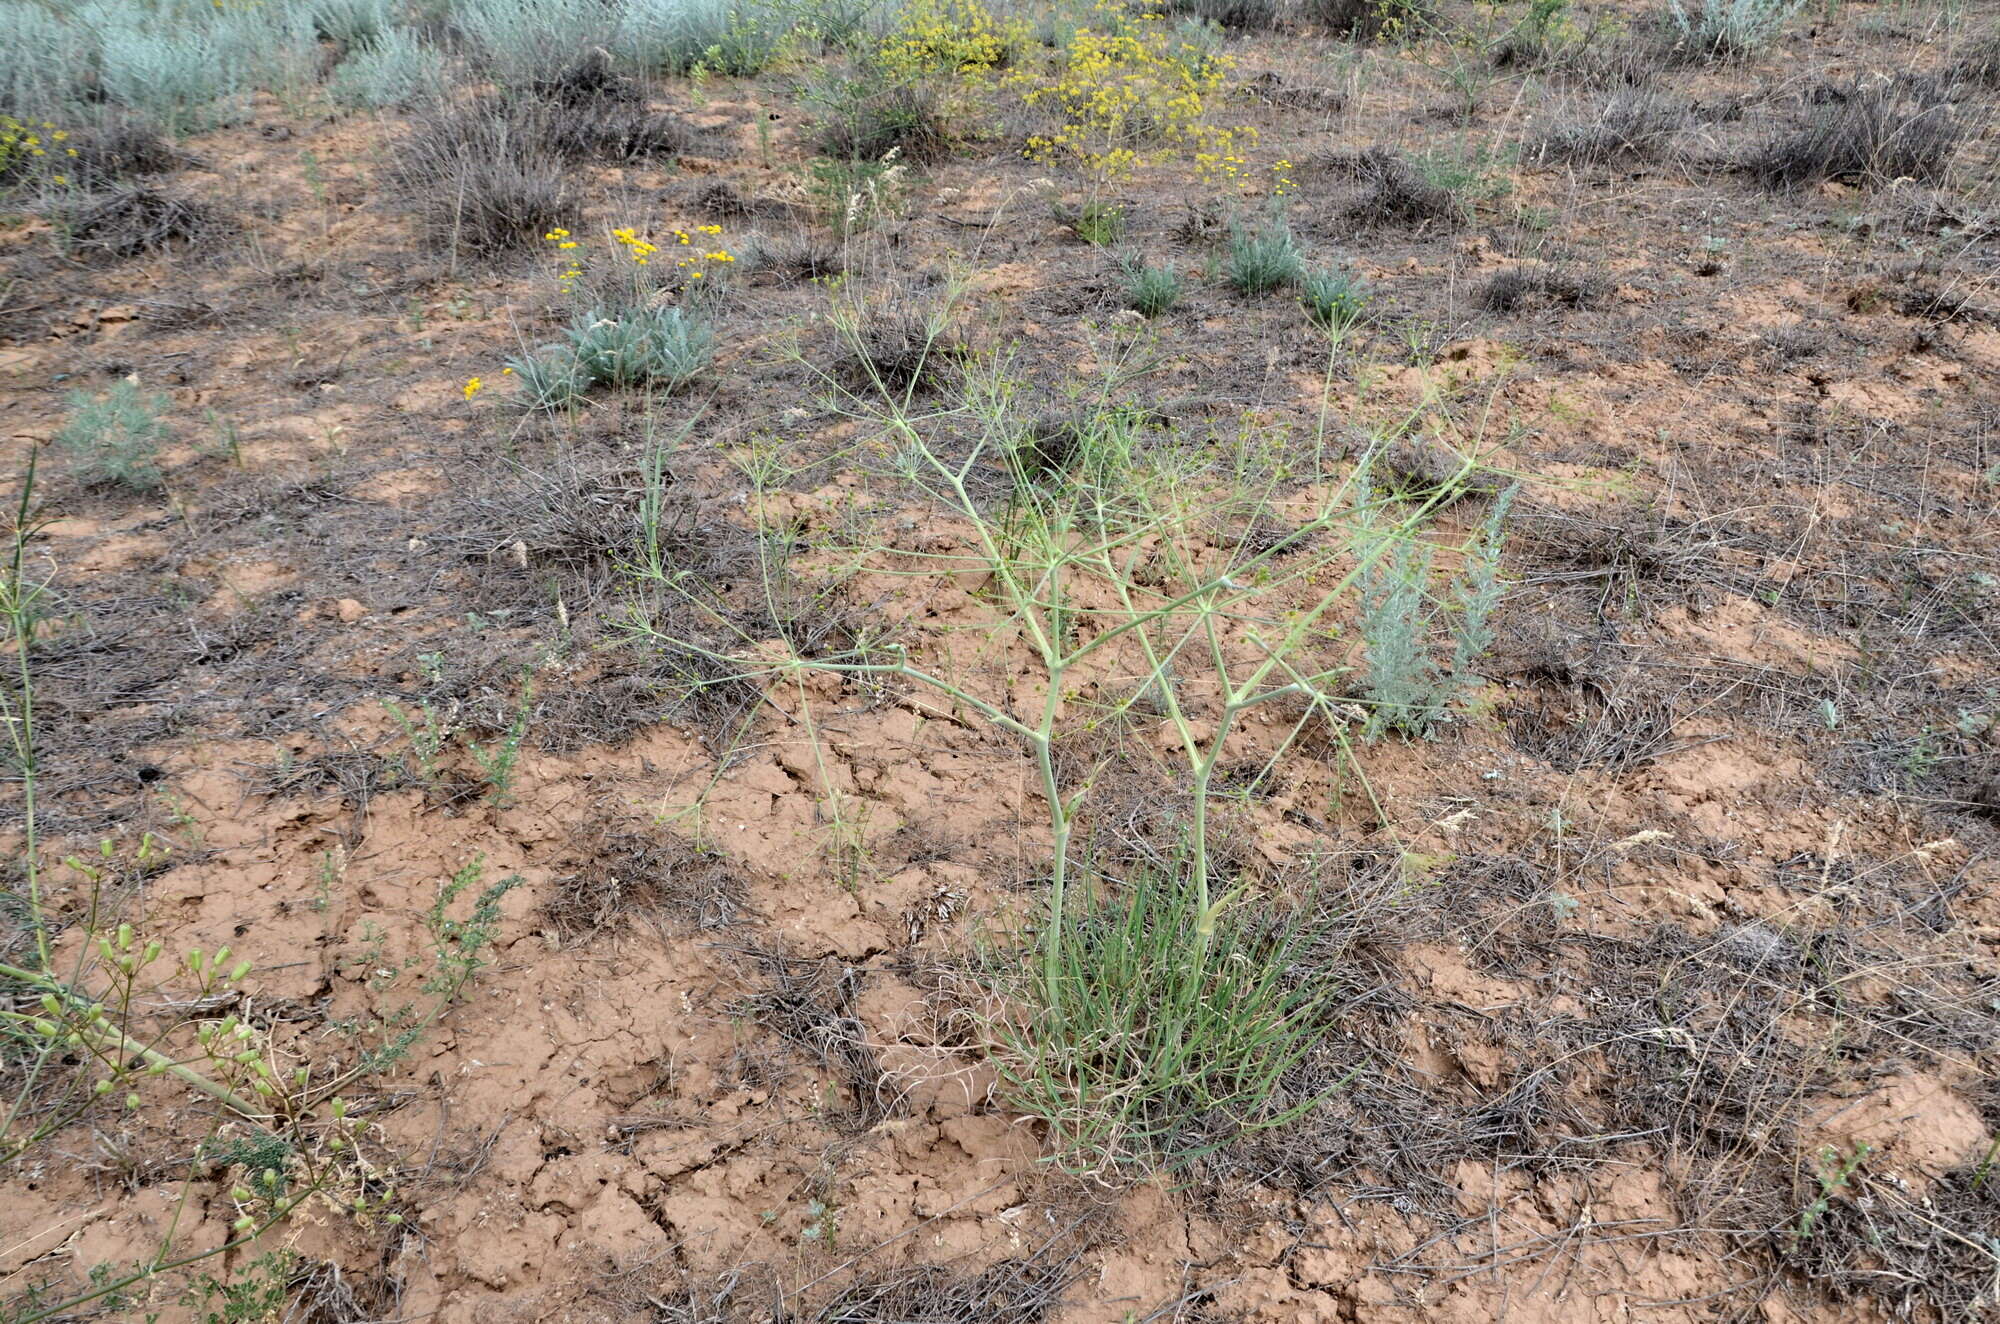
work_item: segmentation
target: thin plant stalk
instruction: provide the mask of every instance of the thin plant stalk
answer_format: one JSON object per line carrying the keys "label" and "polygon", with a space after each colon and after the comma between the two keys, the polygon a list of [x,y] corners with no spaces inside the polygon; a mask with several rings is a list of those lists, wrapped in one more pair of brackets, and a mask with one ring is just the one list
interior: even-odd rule
{"label": "thin plant stalk", "polygon": [[[1253,583],[1280,556],[1337,529],[1351,514],[1344,483],[1302,528],[1220,571],[1202,572],[1176,549],[1174,536],[1190,517],[1172,504],[1134,522],[1121,518],[1103,487],[1094,487],[1080,520],[1059,507],[1030,510],[1008,529],[983,512],[969,478],[990,452],[988,441],[1004,432],[998,417],[988,418],[988,437],[955,464],[931,447],[904,401],[885,391],[884,431],[908,460],[906,474],[963,519],[976,548],[970,560],[992,576],[994,596],[1007,606],[1043,672],[1044,693],[1032,720],[1025,720],[912,660],[900,645],[888,645],[886,658],[825,657],[754,663],[677,637],[672,644],[758,676],[805,669],[855,676],[894,676],[926,686],[1021,740],[1032,758],[1050,833],[1048,920],[1041,951],[1045,987],[1060,997],[1059,958],[1067,905],[1073,827],[1085,789],[1066,795],[1056,765],[1057,727],[1068,680],[1085,663],[1129,637],[1141,651],[1146,665],[1140,688],[1157,688],[1193,783],[1190,865],[1199,908],[1198,936],[1205,945],[1221,911],[1243,893],[1240,886],[1217,898],[1209,880],[1211,787],[1227,739],[1245,712],[1284,697],[1303,697],[1324,703],[1329,674],[1300,673],[1289,662],[1373,562],[1398,541],[1413,536],[1474,466],[1470,457],[1425,500],[1360,543],[1353,564],[1272,636],[1253,625],[1246,634],[1258,657],[1239,675],[1228,659],[1220,624],[1270,589]],[[1204,654],[1223,697],[1215,732],[1199,735],[1173,678],[1173,665],[1190,647]],[[1091,637],[1070,646],[1060,626],[1071,610],[1069,582],[1080,575],[1103,580],[1119,598],[1117,618]],[[1144,605],[1135,596],[1132,571],[1141,546],[1155,539],[1183,585],[1159,604]],[[985,403],[996,414],[1005,408],[1004,393],[996,392]]]}

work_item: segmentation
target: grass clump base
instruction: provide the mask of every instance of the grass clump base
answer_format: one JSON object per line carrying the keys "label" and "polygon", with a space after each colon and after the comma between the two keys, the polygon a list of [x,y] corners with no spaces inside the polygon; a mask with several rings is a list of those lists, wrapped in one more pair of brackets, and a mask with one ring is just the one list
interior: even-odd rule
{"label": "grass clump base", "polygon": [[1337,1002],[1334,978],[1305,959],[1311,930],[1292,916],[1273,916],[1247,905],[1230,908],[1205,931],[1196,889],[1174,872],[1140,871],[1118,884],[1093,876],[1084,903],[1045,939],[1047,959],[993,966],[997,984],[1019,1011],[999,1020],[995,1062],[1013,1106],[1048,1123],[1053,1160],[1069,1171],[1103,1179],[1135,1175],[1157,1166],[1177,1169],[1241,1135],[1283,1125],[1319,1101],[1283,1099],[1280,1080],[1322,1034]]}

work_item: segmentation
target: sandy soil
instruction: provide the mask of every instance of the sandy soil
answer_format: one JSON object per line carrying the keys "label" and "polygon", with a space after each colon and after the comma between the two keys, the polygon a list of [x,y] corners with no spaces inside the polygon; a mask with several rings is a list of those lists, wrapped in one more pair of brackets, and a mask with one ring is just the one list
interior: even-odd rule
{"label": "sandy soil", "polygon": [[[743,599],[759,521],[810,549],[867,520],[882,550],[812,610],[887,627],[997,696],[1033,693],[1036,673],[976,574],[900,574],[899,556],[969,550],[963,525],[894,500],[845,454],[865,429],[820,404],[814,374],[834,358],[823,285],[752,268],[718,302],[719,363],[693,392],[658,401],[607,393],[575,419],[526,420],[503,404],[502,362],[560,326],[549,255],[448,261],[382,179],[405,122],[260,102],[251,122],[191,139],[166,189],[211,203],[230,223],[195,242],[128,259],[56,255],[43,218],[0,227],[0,410],[11,489],[38,445],[48,523],[30,545],[58,595],[37,658],[47,854],[160,835],[167,857],[114,871],[116,902],[146,931],[255,961],[236,1008],[328,1079],[357,1066],[431,972],[427,915],[440,882],[474,860],[505,892],[490,965],[406,1056],[353,1091],[399,1225],[314,1212],[227,1256],[234,1270],[285,1246],[308,1319],[475,1321],[802,1319],[1397,1321],[1950,1320],[1992,1313],[2000,1196],[1983,1180],[2000,1122],[1997,381],[2000,357],[1989,89],[1961,87],[1959,183],[1760,189],[1733,164],[1856,78],[1945,68],[1984,18],[1863,4],[1810,14],[1749,63],[1660,69],[1658,90],[1688,112],[1672,151],[1601,167],[1536,165],[1522,148],[1608,89],[1581,78],[1490,70],[1470,120],[1453,111],[1443,45],[1360,50],[1306,28],[1231,39],[1242,85],[1226,111],[1297,168],[1282,209],[1311,251],[1351,262],[1376,291],[1375,317],[1335,367],[1290,298],[1247,300],[1199,277],[1178,309],[1135,328],[1114,265],[1056,217],[1082,186],[1021,158],[1005,123],[910,177],[903,211],[842,244],[850,291],[926,309],[962,280],[954,331],[978,352],[1010,351],[1025,407],[1061,412],[1071,386],[1123,352],[1152,364],[1135,390],[1180,433],[1360,436],[1425,407],[1430,438],[1521,479],[1504,560],[1510,584],[1476,710],[1429,740],[1357,745],[1362,785],[1326,742],[1300,744],[1226,816],[1229,858],[1272,890],[1316,884],[1352,988],[1321,1065],[1354,1073],[1295,1126],[1240,1139],[1187,1170],[1105,1186],[1053,1170],[1039,1125],[1010,1107],[969,1029],[974,939],[1031,911],[1049,842],[1021,748],[913,687],[821,679],[686,698],[656,655],[622,642],[619,560],[646,440],[678,431],[667,484],[686,564]],[[9,1176],[0,1209],[0,1294],[229,1234],[229,1182],[190,1155],[214,1109],[156,1081],[142,1111],[92,1116]],[[680,162],[589,166],[584,232],[715,223],[738,250],[813,234],[798,181],[811,130],[796,71],[650,92],[700,136]],[[82,484],[53,444],[70,392],[131,375],[173,401],[162,491],[138,495]],[[1342,157],[1380,143],[1411,151],[1506,147],[1468,220],[1402,224],[1368,216]],[[1104,841],[1148,839],[1185,807],[1157,724],[1137,723],[1085,823]],[[1164,166],[1113,186],[1132,246],[1198,269],[1214,191]],[[463,733],[427,788],[387,703],[448,713]],[[1493,276],[1523,268],[1589,278],[1590,295],[1485,307]],[[519,710],[527,733],[508,794],[483,787],[467,744],[500,741]],[[74,944],[90,888],[59,867],[49,885]],[[170,1285],[105,1317],[200,1318]],[[782,445],[792,467],[760,494],[743,467]],[[1257,727],[1237,737],[1250,764],[1281,734]],[[1440,516],[1461,535],[1484,516],[1472,500]],[[715,214],[720,181],[750,213]]]}

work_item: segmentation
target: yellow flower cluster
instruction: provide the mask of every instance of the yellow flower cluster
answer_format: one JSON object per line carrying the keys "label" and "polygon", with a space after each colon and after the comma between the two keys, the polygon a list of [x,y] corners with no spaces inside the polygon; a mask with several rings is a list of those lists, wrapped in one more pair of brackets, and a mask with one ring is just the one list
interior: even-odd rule
{"label": "yellow flower cluster", "polygon": [[1003,26],[980,0],[913,0],[902,10],[896,27],[884,40],[877,56],[885,72],[902,80],[944,74],[977,75],[1005,65],[1013,48],[1023,43],[1028,35],[1025,24],[1015,22]]}
{"label": "yellow flower cluster", "polygon": [[[563,294],[571,294],[577,281],[584,274],[581,258],[569,257],[564,260],[563,270],[558,273],[558,285]],[[567,229],[557,228],[545,233],[544,239],[560,251],[567,252],[578,248],[579,244]]]}
{"label": "yellow flower cluster", "polygon": [[648,265],[650,256],[658,250],[656,246],[640,238],[633,227],[625,227],[612,231],[612,239],[626,249],[628,255],[636,265]]}
{"label": "yellow flower cluster", "polygon": [[[725,247],[710,248],[705,242],[697,243],[696,236],[717,237],[722,231],[719,225],[706,225],[687,230],[672,228],[676,249],[690,250],[676,253],[672,266],[675,274],[690,279],[704,279],[709,265],[733,263],[736,259]],[[585,273],[586,259],[578,253],[580,244],[567,229],[557,228],[545,233],[544,240],[566,255],[557,277],[561,293],[571,294]],[[661,251],[660,246],[640,235],[635,226],[612,229],[609,240],[636,266],[651,266],[655,255]]]}
{"label": "yellow flower cluster", "polygon": [[720,236],[721,226],[709,225],[696,227],[692,233],[678,229],[672,231],[677,241],[676,245],[693,250],[678,257],[675,263],[676,269],[695,279],[701,279],[705,277],[704,265],[712,263],[730,263],[736,260],[726,249],[706,250],[705,246],[696,244],[692,235]]}
{"label": "yellow flower cluster", "polygon": [[[8,115],[0,115],[0,176],[17,167],[47,156],[51,147],[59,147],[67,141],[69,134],[49,121],[29,123]],[[63,147],[64,154],[72,158],[78,155],[74,147]],[[58,175],[55,182],[61,184],[68,182]]]}
{"label": "yellow flower cluster", "polygon": [[1027,156],[1048,165],[1072,161],[1103,183],[1122,177],[1140,165],[1160,163],[1184,152],[1192,156],[1205,177],[1219,172],[1233,178],[1242,161],[1232,152],[1239,141],[1254,137],[1254,129],[1227,129],[1212,122],[1211,110],[1232,64],[1177,41],[1151,7],[1135,15],[1116,0],[1097,0],[1093,21],[1101,26],[1078,30],[1049,82],[1029,85],[1022,100],[1052,110],[1060,121],[1054,131],[1029,138]]}
{"label": "yellow flower cluster", "polygon": [[1193,156],[1198,175],[1205,180],[1218,180],[1234,185],[1242,185],[1248,178],[1246,157],[1231,152],[1195,152]]}

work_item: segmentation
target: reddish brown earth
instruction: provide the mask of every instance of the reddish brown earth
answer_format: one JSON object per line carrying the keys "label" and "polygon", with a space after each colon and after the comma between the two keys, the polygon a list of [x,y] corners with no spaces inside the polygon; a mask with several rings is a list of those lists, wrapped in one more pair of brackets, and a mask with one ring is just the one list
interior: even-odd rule
{"label": "reddish brown earth", "polygon": [[[119,876],[118,900],[144,931],[254,960],[243,1006],[295,1059],[337,1076],[370,1047],[356,1028],[418,997],[438,882],[478,858],[487,880],[513,875],[488,970],[403,1060],[355,1091],[403,1222],[365,1226],[318,1209],[228,1257],[239,1271],[276,1244],[340,1269],[357,1305],[322,1320],[699,1320],[782,1307],[802,1319],[1445,1321],[1973,1320],[1995,1312],[2000,1039],[1999,620],[2000,342],[1989,90],[1966,87],[1956,183],[1760,189],[1727,164],[1810,112],[1813,89],[1956,59],[1929,10],[1862,4],[1807,16],[1751,63],[1659,70],[1661,90],[1694,112],[1672,155],[1601,170],[1504,161],[1466,225],[1367,225],[1347,212],[1357,186],[1323,163],[1374,144],[1522,146],[1600,87],[1500,70],[1469,123],[1451,120],[1435,48],[1362,50],[1306,30],[1231,40],[1240,80],[1339,92],[1337,111],[1234,97],[1226,112],[1299,167],[1283,209],[1313,252],[1350,261],[1377,291],[1377,319],[1336,366],[1290,299],[1243,300],[1210,278],[1144,329],[1122,325],[1116,269],[1059,223],[1006,138],[979,139],[912,177],[905,212],[846,242],[849,287],[920,305],[959,278],[958,331],[977,351],[1011,351],[1024,400],[1042,408],[1128,343],[1154,362],[1137,390],[1183,432],[1365,435],[1429,401],[1434,437],[1518,478],[1499,636],[1477,712],[1430,740],[1357,745],[1366,791],[1321,741],[1290,750],[1270,787],[1228,812],[1230,858],[1274,890],[1316,881],[1355,989],[1328,1056],[1356,1073],[1297,1125],[1246,1139],[1179,1173],[1104,1186],[1050,1168],[1039,1125],[1009,1106],[971,1033],[973,938],[1031,907],[1048,845],[1032,771],[1018,747],[917,690],[817,679],[720,712],[682,703],[654,659],[617,639],[624,589],[589,520],[630,518],[644,439],[687,426],[669,476],[705,573],[733,574],[760,518],[812,546],[861,512],[888,550],[966,551],[966,529],[925,509],[895,508],[840,454],[857,425],[818,405],[811,368],[831,358],[821,287],[747,270],[720,302],[718,365],[693,393],[653,403],[607,394],[574,420],[526,421],[500,404],[502,361],[560,325],[545,255],[451,268],[379,180],[402,121],[259,105],[252,123],[189,140],[173,188],[225,210],[234,230],[131,261],[59,256],[39,218],[0,231],[0,411],[12,488],[37,445],[50,524],[30,544],[60,597],[38,664],[47,855],[159,833],[172,854]],[[227,1238],[227,1185],[187,1166],[207,1108],[156,1085],[148,1108],[94,1119],[9,1176],[0,1209],[0,1296],[150,1253],[170,1224],[189,1250]],[[653,93],[706,136],[678,166],[591,167],[586,231],[720,222],[729,244],[797,235],[806,114],[789,74]],[[899,576],[886,553],[835,591],[848,618],[889,623],[996,694],[1033,692],[1036,672],[973,576]],[[132,374],[173,398],[165,491],[139,497],[73,482],[53,446],[68,391]],[[504,732],[528,670],[534,697],[512,796],[412,785],[406,738],[383,704],[432,700],[483,742]],[[1179,809],[1161,729],[1141,728],[1091,809],[1089,832],[1141,837]],[[1179,237],[1213,191],[1167,167],[1115,186],[1133,244],[1196,269],[1213,241]],[[1601,277],[1600,299],[1485,311],[1476,297],[1492,275],[1527,264]],[[948,1292],[998,1265],[1051,1303],[1018,1316]],[[796,468],[760,498],[741,465],[782,442]],[[758,213],[710,218],[696,200],[722,179]],[[56,911],[79,924],[83,881],[55,868]],[[238,458],[215,449],[209,411],[236,431]],[[167,1284],[144,1307],[192,1317]],[[1247,761],[1279,733],[1241,735]]]}

